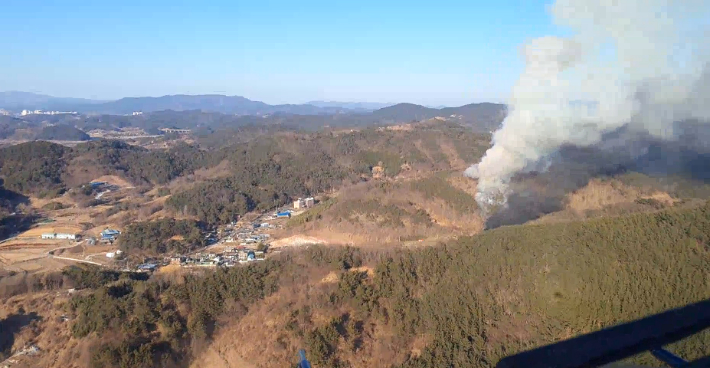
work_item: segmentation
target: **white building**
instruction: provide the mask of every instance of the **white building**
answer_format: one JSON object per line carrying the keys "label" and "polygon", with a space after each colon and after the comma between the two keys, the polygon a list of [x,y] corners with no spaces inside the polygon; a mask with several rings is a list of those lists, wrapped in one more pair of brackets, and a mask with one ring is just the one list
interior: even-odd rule
{"label": "white building", "polygon": [[309,197],[304,200],[304,204],[306,208],[310,208],[314,206],[315,202],[314,198],[313,197]]}
{"label": "white building", "polygon": [[77,234],[63,233],[45,233],[41,235],[42,240],[43,239],[67,239],[74,240],[77,238]]}
{"label": "white building", "polygon": [[77,236],[76,234],[63,233],[59,233],[55,235],[57,239],[69,239],[74,240],[78,237]]}
{"label": "white building", "polygon": [[300,209],[304,207],[305,207],[305,202],[302,198],[298,198],[293,204],[294,209]]}

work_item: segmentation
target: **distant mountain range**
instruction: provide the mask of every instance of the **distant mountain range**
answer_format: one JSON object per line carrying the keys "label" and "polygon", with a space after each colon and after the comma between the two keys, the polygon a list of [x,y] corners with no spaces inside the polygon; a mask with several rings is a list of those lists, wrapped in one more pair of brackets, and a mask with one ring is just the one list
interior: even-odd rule
{"label": "distant mountain range", "polygon": [[[316,128],[326,126],[363,126],[381,124],[393,124],[424,120],[440,117],[468,126],[479,132],[486,133],[497,128],[506,115],[506,105],[491,103],[480,103],[454,107],[434,108],[408,103],[390,104],[349,102],[315,101],[305,104],[272,105],[238,96],[210,95],[174,95],[158,97],[138,97],[124,98],[114,101],[101,101],[55,97],[24,92],[0,92],[0,108],[18,112],[23,109],[74,111],[84,114],[84,117],[64,117],[60,115],[29,115],[21,118],[22,124],[14,121],[0,121],[0,125],[8,128],[5,135],[12,134],[8,129],[23,124],[68,124],[82,129],[99,128],[110,128],[114,126],[139,126],[153,130],[162,127],[174,125],[183,128],[193,128],[197,126],[237,126],[245,124],[288,124],[299,127]],[[135,116],[108,116],[113,115],[130,115],[137,110],[146,114]]]}
{"label": "distant mountain range", "polygon": [[0,93],[0,107],[11,111],[30,110],[75,111],[82,113],[117,114],[129,114],[136,111],[149,112],[168,110],[178,111],[195,110],[241,115],[263,115],[281,113],[288,114],[311,115],[368,112],[393,104],[348,102],[335,102],[315,101],[305,104],[294,104],[272,105],[238,96],[214,95],[171,95],[159,97],[128,97],[113,101],[103,101],[73,98],[62,98],[25,92],[10,91]]}
{"label": "distant mountain range", "polygon": [[[238,96],[214,95],[170,95],[159,97],[128,97],[112,101],[106,101],[76,98],[63,98],[27,92],[9,91],[0,93],[0,108],[17,112],[24,110],[74,111],[82,113],[111,114],[130,114],[137,111],[144,112],[151,112],[169,110],[177,111],[196,110],[228,114],[245,115],[291,114],[306,115],[326,115],[346,113],[366,113],[381,109],[399,105],[394,103],[319,101],[313,101],[303,104],[290,104],[272,105]],[[432,115],[432,110],[441,109],[446,107],[426,107],[418,105],[405,104],[425,109],[430,112],[421,114],[428,116]]]}
{"label": "distant mountain range", "polygon": [[105,103],[106,101],[77,98],[63,98],[27,92],[11,91],[6,92],[0,92],[0,108],[11,110],[16,110],[29,109],[33,110],[38,109],[54,111],[77,111],[72,109],[78,106],[90,106]]}

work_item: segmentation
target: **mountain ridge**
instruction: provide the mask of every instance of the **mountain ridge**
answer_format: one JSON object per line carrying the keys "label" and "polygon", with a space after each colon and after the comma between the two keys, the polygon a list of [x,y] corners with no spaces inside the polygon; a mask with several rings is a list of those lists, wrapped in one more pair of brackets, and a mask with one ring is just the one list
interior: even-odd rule
{"label": "mountain ridge", "polygon": [[354,114],[370,113],[380,119],[401,121],[432,118],[438,116],[457,115],[457,110],[463,108],[469,109],[476,105],[479,110],[484,106],[495,106],[494,110],[499,111],[505,105],[489,103],[473,104],[456,107],[435,108],[409,103],[380,103],[358,102],[314,101],[303,104],[279,104],[273,105],[239,96],[230,96],[218,94],[206,94],[198,95],[178,94],[153,97],[126,97],[111,101],[105,101],[76,98],[63,98],[27,92],[9,91],[0,93],[0,107],[17,111],[27,109],[74,111],[86,114],[112,114],[119,115],[130,114],[134,112],[181,111],[197,110],[237,115],[270,115],[274,114],[319,115]]}
{"label": "mountain ridge", "polygon": [[352,112],[369,112],[387,104],[325,102],[314,101],[314,105],[310,103],[300,104],[277,104],[273,105],[239,96],[232,96],[217,94],[203,94],[197,95],[179,94],[158,96],[126,97],[115,100],[106,101],[78,98],[68,98],[18,91],[0,92],[0,107],[16,111],[28,109],[75,111],[83,113],[116,114],[130,114],[134,112],[151,112],[167,110],[181,111],[190,110],[199,110],[229,114],[244,115],[263,115],[281,113],[306,115],[333,114]]}

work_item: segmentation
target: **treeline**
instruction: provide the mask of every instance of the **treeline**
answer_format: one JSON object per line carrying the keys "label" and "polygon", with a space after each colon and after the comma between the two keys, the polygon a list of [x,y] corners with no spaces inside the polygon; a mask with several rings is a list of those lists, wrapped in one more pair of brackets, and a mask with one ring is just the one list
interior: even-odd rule
{"label": "treeline", "polygon": [[177,220],[169,218],[165,218],[159,220],[133,223],[128,226],[119,238],[119,245],[121,249],[127,252],[134,251],[141,251],[152,254],[177,253],[183,253],[191,249],[205,245],[204,235],[202,235],[203,229],[201,224],[192,220]]}

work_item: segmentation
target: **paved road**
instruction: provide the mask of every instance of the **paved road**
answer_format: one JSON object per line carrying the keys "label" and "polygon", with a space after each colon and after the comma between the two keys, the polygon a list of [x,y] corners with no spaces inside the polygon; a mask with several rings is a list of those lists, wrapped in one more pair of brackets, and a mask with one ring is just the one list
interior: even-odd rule
{"label": "paved road", "polygon": [[87,260],[84,260],[66,257],[58,256],[54,255],[53,253],[58,250],[72,248],[84,242],[81,242],[76,244],[62,247],[59,247],[51,250],[47,252],[47,257],[53,258],[56,259],[67,260],[82,263],[86,263],[100,266],[104,266],[104,265],[100,263]]}
{"label": "paved road", "polygon": [[67,260],[82,263],[86,263],[101,266],[106,266],[100,263],[86,260],[84,260],[71,258],[58,256],[49,256],[54,259]]}

